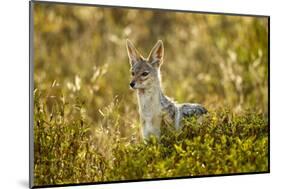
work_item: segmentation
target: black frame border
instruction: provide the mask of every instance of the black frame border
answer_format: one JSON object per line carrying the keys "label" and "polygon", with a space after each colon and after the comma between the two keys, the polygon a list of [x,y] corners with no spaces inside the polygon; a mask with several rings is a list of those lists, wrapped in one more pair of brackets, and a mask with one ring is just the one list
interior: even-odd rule
{"label": "black frame border", "polygon": [[[86,3],[62,2],[51,1],[31,0],[29,2],[29,188],[48,188],[57,187],[78,186],[93,185],[106,184],[123,183],[127,183],[149,181],[176,180],[175,179],[201,178],[219,177],[230,176],[248,175],[261,174],[266,174],[270,173],[270,166],[271,168],[270,159],[270,15],[243,14],[239,13],[229,13],[217,12],[201,11],[183,10],[171,9],[140,7],[129,6],[111,5],[94,4]],[[220,174],[202,175],[192,176],[170,177],[158,178],[144,179],[122,180],[114,181],[92,182],[83,183],[61,184],[39,185],[33,186],[34,172],[34,156],[33,115],[33,95],[34,85],[33,76],[34,48],[33,43],[34,25],[33,21],[34,17],[33,12],[33,7],[34,3],[44,4],[48,4],[82,6],[94,7],[107,8],[116,8],[129,9],[146,10],[155,11],[176,12],[186,13],[203,14],[220,15],[231,16],[237,16],[267,18],[268,20],[268,71],[268,170],[261,172],[250,172],[234,173]]]}

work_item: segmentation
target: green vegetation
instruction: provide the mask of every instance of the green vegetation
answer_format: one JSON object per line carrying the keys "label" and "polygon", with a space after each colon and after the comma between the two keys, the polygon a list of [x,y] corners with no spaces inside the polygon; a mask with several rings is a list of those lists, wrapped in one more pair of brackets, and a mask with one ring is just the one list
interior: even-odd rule
{"label": "green vegetation", "polygon": [[[35,3],[34,12],[34,159],[34,185],[42,185],[157,178],[249,172],[264,172],[268,170],[268,85],[267,18],[262,18],[199,14],[136,10],[74,6]],[[134,92],[129,89],[130,74],[125,42],[126,37],[131,39],[144,55],[148,52],[158,39],[162,39],[165,47],[165,59],[161,71],[165,93],[180,102],[198,102],[207,107],[210,113],[198,119],[194,118],[186,119],[182,132],[176,132],[171,125],[162,125],[163,134],[159,142],[154,137],[145,144],[140,137],[140,128],[137,102]]]}

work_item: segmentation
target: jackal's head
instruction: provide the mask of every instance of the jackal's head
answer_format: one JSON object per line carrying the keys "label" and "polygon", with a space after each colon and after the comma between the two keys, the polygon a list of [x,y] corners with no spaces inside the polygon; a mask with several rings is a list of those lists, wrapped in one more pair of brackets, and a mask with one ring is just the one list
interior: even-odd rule
{"label": "jackal's head", "polygon": [[127,40],[127,50],[129,59],[131,66],[131,71],[132,79],[130,83],[130,87],[133,89],[147,89],[160,84],[160,67],[163,61],[164,51],[163,41],[159,40],[152,49],[148,57],[146,58],[145,58],[139,53],[130,40]]}

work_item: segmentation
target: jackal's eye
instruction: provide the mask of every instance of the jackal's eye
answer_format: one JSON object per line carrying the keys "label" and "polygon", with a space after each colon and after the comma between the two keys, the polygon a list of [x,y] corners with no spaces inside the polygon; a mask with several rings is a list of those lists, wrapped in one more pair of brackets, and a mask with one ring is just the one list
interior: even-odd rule
{"label": "jackal's eye", "polygon": [[134,76],[135,75],[134,72],[131,72],[131,75]]}
{"label": "jackal's eye", "polygon": [[144,72],[143,71],[142,76],[146,76],[150,73],[148,72]]}

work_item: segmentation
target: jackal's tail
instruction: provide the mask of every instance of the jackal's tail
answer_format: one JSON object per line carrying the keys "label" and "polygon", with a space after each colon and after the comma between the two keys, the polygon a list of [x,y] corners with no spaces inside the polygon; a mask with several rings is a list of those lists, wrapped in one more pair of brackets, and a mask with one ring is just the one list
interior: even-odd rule
{"label": "jackal's tail", "polygon": [[181,111],[184,117],[189,117],[193,116],[200,115],[204,114],[208,112],[202,105],[198,104],[185,103],[187,104],[183,104],[181,108]]}

